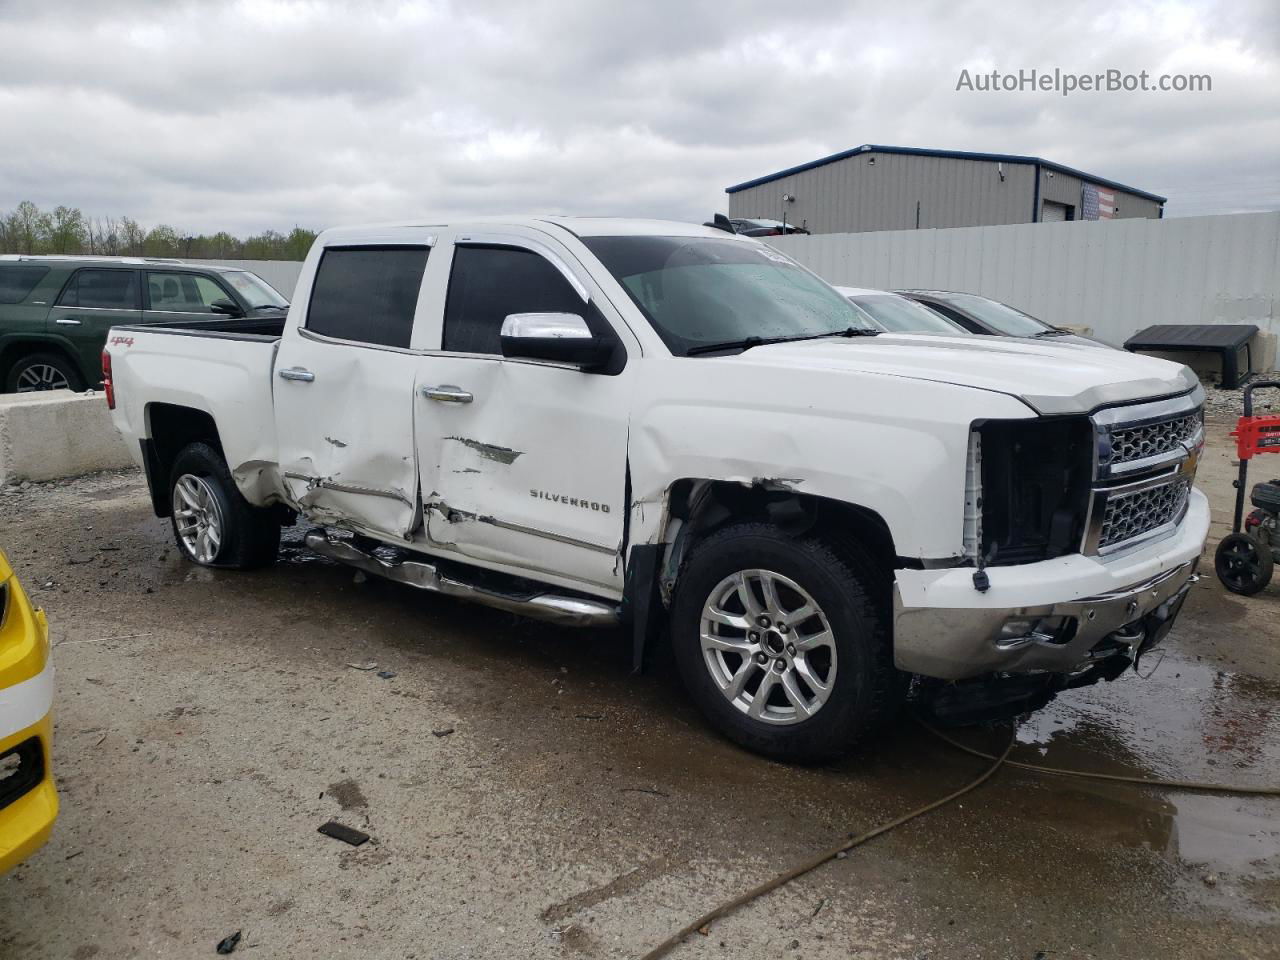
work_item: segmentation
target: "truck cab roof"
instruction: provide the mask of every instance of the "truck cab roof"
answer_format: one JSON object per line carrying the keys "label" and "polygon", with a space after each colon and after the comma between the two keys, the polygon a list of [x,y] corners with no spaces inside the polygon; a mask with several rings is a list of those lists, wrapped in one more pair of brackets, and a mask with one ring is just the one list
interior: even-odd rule
{"label": "truck cab roof", "polygon": [[698,224],[671,220],[638,218],[565,216],[496,216],[437,222],[421,219],[330,228],[319,236],[326,245],[359,240],[375,234],[380,236],[399,230],[419,229],[426,230],[447,228],[453,230],[481,229],[490,230],[496,227],[521,227],[546,231],[549,227],[563,230],[577,237],[608,236],[690,236],[745,241],[749,239]]}

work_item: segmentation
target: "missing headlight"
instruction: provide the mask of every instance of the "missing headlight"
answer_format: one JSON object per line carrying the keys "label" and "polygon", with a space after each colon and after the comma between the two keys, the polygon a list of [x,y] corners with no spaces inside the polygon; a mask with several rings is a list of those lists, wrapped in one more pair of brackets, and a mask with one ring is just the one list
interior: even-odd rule
{"label": "missing headlight", "polygon": [[1094,443],[1093,427],[1087,416],[1009,421],[988,421],[975,428],[981,440],[981,514],[980,539],[982,555],[989,566],[1030,563],[1078,552],[1082,543],[1093,471]]}

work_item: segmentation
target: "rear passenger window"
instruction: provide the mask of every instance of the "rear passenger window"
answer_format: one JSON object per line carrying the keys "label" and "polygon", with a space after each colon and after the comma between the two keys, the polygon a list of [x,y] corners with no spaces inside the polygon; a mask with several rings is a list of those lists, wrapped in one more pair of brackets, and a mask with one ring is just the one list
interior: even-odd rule
{"label": "rear passenger window", "polygon": [[341,339],[379,345],[407,348],[410,342],[413,320],[429,249],[425,247],[326,248],[318,267],[307,312],[306,328],[316,333]]}
{"label": "rear passenger window", "polygon": [[504,318],[509,314],[536,312],[558,312],[585,315],[586,305],[564,276],[546,258],[527,250],[505,247],[460,246],[455,249],[444,318],[443,347],[446,351],[501,355],[500,332]]}
{"label": "rear passenger window", "polygon": [[14,304],[22,302],[49,271],[49,267],[37,266],[0,266],[0,303]]}
{"label": "rear passenger window", "polygon": [[107,309],[140,310],[140,289],[136,270],[84,269],[76,273],[58,301],[60,306]]}

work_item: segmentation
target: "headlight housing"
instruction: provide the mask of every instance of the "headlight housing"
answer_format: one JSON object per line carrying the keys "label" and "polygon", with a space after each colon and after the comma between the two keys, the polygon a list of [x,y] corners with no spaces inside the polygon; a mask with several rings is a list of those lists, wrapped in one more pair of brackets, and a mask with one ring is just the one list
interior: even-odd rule
{"label": "headlight housing", "polygon": [[1094,465],[1095,438],[1091,420],[1086,416],[986,421],[975,425],[970,437],[969,466],[966,472],[965,549],[972,560],[990,566],[1030,563],[1079,552],[1085,530]]}

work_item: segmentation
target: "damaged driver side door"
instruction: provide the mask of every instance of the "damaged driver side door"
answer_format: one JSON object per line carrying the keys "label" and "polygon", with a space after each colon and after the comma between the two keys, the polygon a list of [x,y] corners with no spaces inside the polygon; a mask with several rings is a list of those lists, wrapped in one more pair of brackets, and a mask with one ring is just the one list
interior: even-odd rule
{"label": "damaged driver side door", "polygon": [[[418,411],[415,420],[426,526],[433,549],[540,579],[609,594],[621,594],[629,398],[635,365],[626,363],[625,328],[611,307],[570,264],[565,248],[512,229],[510,233],[461,236],[454,240],[440,348],[423,352],[415,388]],[[613,361],[591,373],[564,363],[504,356],[500,341],[505,319],[519,314],[574,316],[611,346]]]}

